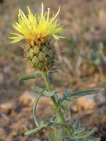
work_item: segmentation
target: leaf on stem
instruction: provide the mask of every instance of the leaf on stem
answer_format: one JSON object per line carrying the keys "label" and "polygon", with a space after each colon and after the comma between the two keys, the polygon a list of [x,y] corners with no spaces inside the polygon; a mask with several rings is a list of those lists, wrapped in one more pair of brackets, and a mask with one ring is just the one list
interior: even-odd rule
{"label": "leaf on stem", "polygon": [[34,72],[32,73],[23,75],[19,80],[19,81],[23,81],[31,79],[34,79],[42,76],[40,74],[39,72]]}
{"label": "leaf on stem", "polygon": [[71,141],[100,141],[100,139],[98,138],[94,138],[93,135],[97,130],[97,128],[93,128],[92,130],[88,131],[87,132],[83,126],[82,128],[79,121],[77,121],[72,125],[71,130],[72,135],[68,136],[66,136],[67,140],[68,138],[69,140],[70,141],[71,138]]}
{"label": "leaf on stem", "polygon": [[90,90],[85,90],[79,91],[72,93],[71,93],[67,91],[65,91],[65,94],[63,98],[61,99],[64,100],[70,101],[74,99],[75,100],[77,98],[88,95],[94,94],[98,94],[103,93],[104,89],[88,89]]}
{"label": "leaf on stem", "polygon": [[25,135],[31,135],[29,136],[33,135],[38,134],[36,133],[40,132],[45,129],[49,127],[53,127],[52,128],[56,126],[61,126],[66,128],[66,125],[60,122],[54,121],[52,121],[50,122],[46,124],[45,124],[41,122],[38,128],[36,128],[29,130],[25,132]]}

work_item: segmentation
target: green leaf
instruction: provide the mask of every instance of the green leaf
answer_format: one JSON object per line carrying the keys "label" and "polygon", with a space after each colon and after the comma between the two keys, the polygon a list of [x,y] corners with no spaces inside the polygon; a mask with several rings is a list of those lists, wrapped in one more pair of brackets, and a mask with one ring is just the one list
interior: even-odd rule
{"label": "green leaf", "polygon": [[75,137],[73,138],[80,139],[87,138],[94,134],[97,130],[97,128],[94,128],[90,131],[85,131],[81,133]]}
{"label": "green leaf", "polygon": [[25,135],[31,135],[29,136],[33,135],[38,134],[36,133],[40,132],[45,129],[49,127],[62,126],[64,126],[66,129],[66,125],[60,122],[52,121],[46,124],[44,124],[41,122],[38,128],[36,128],[29,130],[25,132]]}
{"label": "green leaf", "polygon": [[40,73],[41,72],[32,72],[34,73],[27,74],[22,76],[19,80],[19,81],[23,81],[26,80],[33,79],[37,78],[41,76]]}
{"label": "green leaf", "polygon": [[91,137],[97,130],[97,128],[94,128],[90,131],[86,131],[84,127],[81,127],[80,122],[75,122],[72,127],[71,130],[72,136],[70,136],[70,139],[80,139],[78,140],[83,139],[81,140],[86,139],[85,141],[87,141],[87,138],[88,140],[90,136]]}
{"label": "green leaf", "polygon": [[93,136],[94,134],[97,130],[97,128],[93,128],[92,130],[88,131],[87,132],[83,126],[82,128],[79,121],[76,121],[71,127],[71,135],[70,136],[66,136],[65,135],[66,141],[100,141],[99,138],[94,138]]}
{"label": "green leaf", "polygon": [[69,101],[83,96],[94,94],[98,94],[103,93],[103,90],[105,89],[88,89],[90,90],[85,90],[79,91],[72,93],[67,92],[67,95],[62,98],[62,100],[69,100]]}
{"label": "green leaf", "polygon": [[93,94],[99,94],[103,92],[103,89],[91,89],[87,90],[79,91],[72,93],[72,96],[77,97],[78,96],[79,97]]}
{"label": "green leaf", "polygon": [[42,94],[38,95],[37,94],[37,98],[36,96],[34,101],[33,108],[33,114],[34,122],[37,127],[39,127],[39,123],[38,123],[36,114],[37,108],[37,106],[39,99],[44,95]]}
{"label": "green leaf", "polygon": [[38,128],[32,129],[25,132],[25,135],[30,135],[30,136],[38,133],[39,132],[40,132],[47,127],[47,123],[46,125],[41,126]]}

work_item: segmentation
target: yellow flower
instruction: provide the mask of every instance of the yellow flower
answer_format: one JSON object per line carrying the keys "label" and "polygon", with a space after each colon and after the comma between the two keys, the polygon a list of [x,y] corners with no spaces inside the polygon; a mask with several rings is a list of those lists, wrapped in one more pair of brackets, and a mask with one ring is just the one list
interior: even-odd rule
{"label": "yellow flower", "polygon": [[31,8],[27,7],[28,11],[27,15],[25,15],[23,11],[20,8],[18,15],[18,22],[16,22],[13,24],[13,28],[17,31],[19,32],[17,33],[11,33],[12,35],[13,36],[9,38],[12,39],[12,43],[18,42],[24,39],[28,41],[36,41],[45,39],[49,36],[53,36],[54,38],[58,40],[60,38],[62,38],[61,34],[63,33],[63,29],[62,26],[58,23],[57,18],[58,15],[60,11],[60,7],[56,14],[50,17],[50,8],[48,8],[47,12],[44,12],[44,7],[42,2],[42,9],[41,13],[37,13],[33,14],[30,9]]}

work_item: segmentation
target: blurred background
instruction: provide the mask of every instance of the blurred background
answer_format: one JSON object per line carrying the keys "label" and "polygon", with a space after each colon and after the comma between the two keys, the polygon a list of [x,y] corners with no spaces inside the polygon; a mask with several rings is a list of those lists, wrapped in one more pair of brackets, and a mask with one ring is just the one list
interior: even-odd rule
{"label": "blurred background", "polygon": [[[45,9],[50,7],[52,12],[56,13],[60,5],[61,11],[59,15],[59,20],[64,26],[64,35],[66,38],[54,43],[54,45],[58,53],[59,60],[64,64],[62,68],[54,72],[50,77],[53,87],[57,89],[62,95],[65,88],[71,91],[82,90],[92,88],[102,88],[106,89],[106,0],[55,0],[51,1],[47,0],[44,0]],[[23,51],[21,47],[23,43],[14,44],[10,44],[9,37],[12,30],[12,23],[17,20],[17,15],[19,8],[20,8],[26,11],[26,6],[29,5],[34,12],[41,10],[41,1],[33,0],[0,0],[0,141],[39,141],[39,139],[46,140],[43,134],[39,135],[35,138],[23,136],[25,130],[33,127],[32,107],[33,101],[35,95],[31,91],[32,86],[44,86],[41,79],[25,82],[19,82],[19,77],[26,73],[31,72],[28,68],[23,59]],[[81,121],[82,125],[86,126],[89,129],[93,127],[98,127],[98,131],[95,135],[98,137],[106,137],[106,94],[105,90],[103,94],[88,96],[78,99],[75,103],[70,106],[70,111],[73,113],[72,120],[76,120],[77,119]],[[51,107],[51,103],[46,97],[40,100],[38,107],[38,118],[48,120],[52,113]]]}

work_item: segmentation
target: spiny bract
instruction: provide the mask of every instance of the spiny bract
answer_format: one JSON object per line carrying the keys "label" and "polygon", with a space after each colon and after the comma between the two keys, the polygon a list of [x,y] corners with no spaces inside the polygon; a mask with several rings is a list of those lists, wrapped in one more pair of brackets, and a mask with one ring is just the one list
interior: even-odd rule
{"label": "spiny bract", "polygon": [[49,71],[52,67],[54,64],[56,55],[55,48],[54,50],[53,46],[51,46],[49,42],[45,41],[47,42],[40,42],[37,44],[33,42],[32,43],[32,44],[27,45],[26,50],[25,48],[25,52],[26,58],[28,62],[31,66],[37,70],[44,71]]}
{"label": "spiny bract", "polygon": [[52,37],[56,39],[64,38],[60,35],[62,34],[63,30],[62,26],[57,22],[57,15],[59,14],[60,8],[59,9],[56,14],[51,17],[50,16],[50,8],[48,8],[47,12],[44,12],[44,7],[42,2],[42,9],[41,13],[37,13],[33,14],[30,9],[31,8],[27,7],[28,10],[27,17],[22,10],[19,10],[18,18],[18,22],[16,22],[13,24],[13,28],[19,33],[11,33],[12,35],[13,36],[9,38],[12,40],[12,43],[18,42],[24,39],[27,41],[28,45],[24,47],[25,49],[25,56],[27,61],[31,66],[37,70],[44,71],[48,71],[54,64],[54,59],[55,61],[56,54],[55,50],[51,44],[48,40]]}

